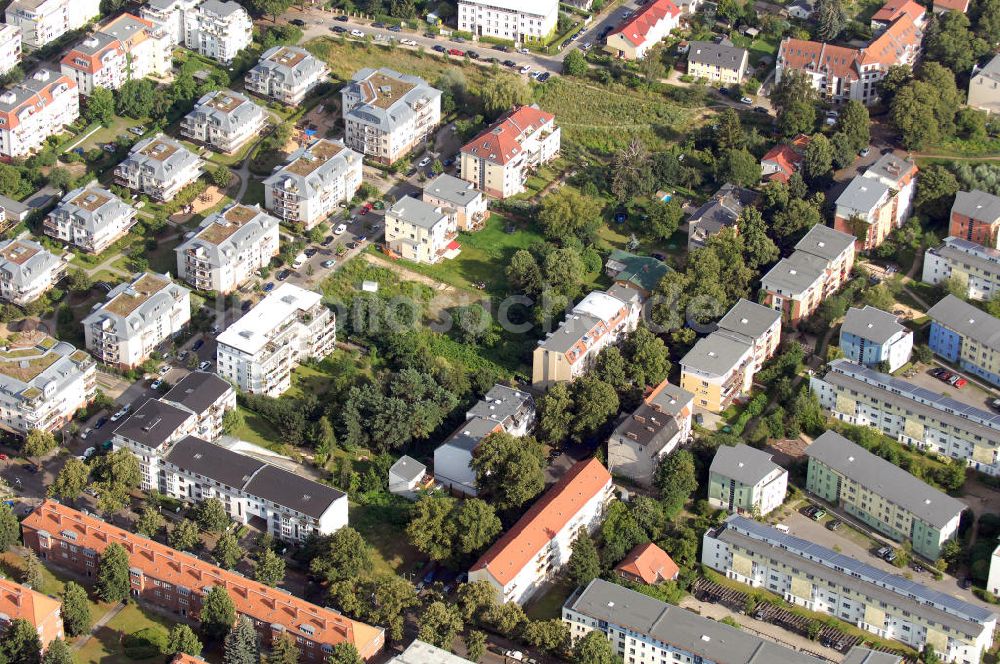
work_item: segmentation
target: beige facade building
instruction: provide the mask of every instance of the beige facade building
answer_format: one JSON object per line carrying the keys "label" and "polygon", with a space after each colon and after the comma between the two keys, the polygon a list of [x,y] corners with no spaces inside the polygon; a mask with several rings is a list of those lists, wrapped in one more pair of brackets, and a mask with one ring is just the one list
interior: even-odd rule
{"label": "beige facade building", "polygon": [[408,196],[401,199],[385,211],[385,242],[389,249],[405,259],[425,263],[434,263],[452,254],[457,255],[459,246],[455,239],[457,235],[456,225],[450,215],[441,208],[412,197]]}

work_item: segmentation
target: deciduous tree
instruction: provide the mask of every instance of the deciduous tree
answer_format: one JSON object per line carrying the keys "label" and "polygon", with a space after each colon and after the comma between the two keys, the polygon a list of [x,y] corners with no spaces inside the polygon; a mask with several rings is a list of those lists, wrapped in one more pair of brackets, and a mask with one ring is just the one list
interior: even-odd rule
{"label": "deciduous tree", "polygon": [[195,519],[198,525],[206,531],[214,533],[222,532],[230,524],[230,519],[221,501],[215,498],[204,499],[197,507],[195,514]]}
{"label": "deciduous tree", "polygon": [[175,624],[170,631],[168,637],[166,654],[170,655],[174,655],[182,653],[196,657],[200,656],[203,648],[202,644],[192,629],[187,624]]}
{"label": "deciduous tree", "polygon": [[254,568],[254,576],[255,580],[268,586],[275,587],[279,585],[284,579],[285,575],[285,561],[279,556],[269,547],[264,547],[257,559]]}
{"label": "deciduous tree", "polygon": [[370,570],[372,562],[371,550],[358,531],[348,526],[339,529],[333,534],[327,537],[319,546],[320,554],[315,557],[309,566],[312,573],[330,583],[355,577],[366,571]]}
{"label": "deciduous tree", "polygon": [[600,630],[593,630],[577,641],[572,652],[572,664],[621,664],[621,659],[614,653],[606,636]]}
{"label": "deciduous tree", "polygon": [[18,520],[12,509],[7,504],[0,504],[0,552],[6,551],[20,539],[20,525]]}
{"label": "deciduous tree", "polygon": [[98,564],[96,588],[97,594],[104,602],[116,603],[124,600],[128,597],[131,587],[129,572],[129,559],[128,552],[119,544],[113,541],[102,553]]}
{"label": "deciduous tree", "polygon": [[57,475],[55,479],[48,489],[48,495],[69,503],[78,498],[85,488],[89,479],[89,470],[81,459],[70,457]]}
{"label": "deciduous tree", "polygon": [[164,525],[164,519],[157,508],[147,504],[143,509],[138,518],[135,525],[136,531],[145,536],[151,538],[158,534]]}
{"label": "deciduous tree", "polygon": [[54,640],[49,643],[44,655],[41,660],[42,664],[75,664],[76,660],[72,650],[65,640],[60,638]]}
{"label": "deciduous tree", "polygon": [[555,241],[560,241],[574,237],[587,240],[601,224],[601,202],[582,193],[573,187],[563,186],[543,198],[538,214],[538,218],[546,237]]}
{"label": "deciduous tree", "polygon": [[243,556],[243,551],[235,536],[231,533],[225,532],[217,541],[215,546],[212,551],[213,557],[220,566],[226,569],[234,569]]}
{"label": "deciduous tree", "polygon": [[572,543],[571,555],[567,564],[567,572],[572,583],[577,586],[585,586],[601,574],[601,565],[597,549],[591,536],[582,528]]}
{"label": "deciduous tree", "polygon": [[211,588],[203,597],[202,605],[199,617],[203,634],[211,640],[224,639],[233,627],[236,619],[235,606],[225,587],[217,585]]}
{"label": "deciduous tree", "polygon": [[198,528],[194,521],[185,518],[170,528],[168,536],[168,542],[172,548],[182,551],[187,551],[195,548],[200,542],[200,538]]}
{"label": "deciduous tree", "polygon": [[453,606],[440,601],[431,603],[422,613],[419,618],[419,626],[418,639],[446,650],[450,650],[455,637],[464,627],[463,621],[457,611]]}
{"label": "deciduous tree", "polygon": [[62,605],[61,613],[66,634],[70,636],[77,636],[85,633],[90,630],[92,622],[87,594],[86,590],[77,583],[70,581],[65,584],[61,596]]}
{"label": "deciduous tree", "polygon": [[472,462],[480,495],[486,496],[500,510],[513,509],[521,506],[539,494],[544,487],[544,462],[542,448],[532,437],[517,438],[505,432],[489,434],[480,444]]}

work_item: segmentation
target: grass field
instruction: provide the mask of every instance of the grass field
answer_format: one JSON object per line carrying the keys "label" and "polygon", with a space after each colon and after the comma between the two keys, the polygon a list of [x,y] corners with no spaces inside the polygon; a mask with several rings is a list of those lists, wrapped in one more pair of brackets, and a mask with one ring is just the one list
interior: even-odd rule
{"label": "grass field", "polygon": [[237,438],[270,449],[280,445],[280,433],[264,418],[250,411],[238,406],[238,410],[244,417],[243,425],[234,430],[232,435]]}
{"label": "grass field", "polygon": [[340,40],[330,37],[323,37],[311,40],[305,44],[305,48],[328,63],[331,73],[338,79],[347,81],[360,69],[367,67],[375,68],[388,67],[400,72],[419,76],[433,84],[441,74],[444,61],[453,67],[460,69],[464,72],[469,83],[480,84],[490,72],[487,68],[446,56],[442,56],[433,51],[427,51],[421,55],[418,51],[380,46],[373,44],[367,46],[358,42]]}
{"label": "grass field", "polygon": [[165,633],[169,631],[172,624],[166,617],[148,610],[137,604],[132,603],[128,605],[106,625],[97,630],[94,636],[77,652],[77,660],[84,663],[97,662],[104,664],[130,664],[136,660],[126,657],[122,650],[121,640],[126,636],[145,628],[159,628]]}
{"label": "grass field", "polygon": [[422,554],[409,544],[404,530],[408,511],[399,503],[385,506],[373,505],[361,505],[351,501],[349,509],[349,519],[351,526],[357,530],[374,550],[373,572],[378,573],[388,572],[397,573],[411,570],[415,564],[423,558]]}

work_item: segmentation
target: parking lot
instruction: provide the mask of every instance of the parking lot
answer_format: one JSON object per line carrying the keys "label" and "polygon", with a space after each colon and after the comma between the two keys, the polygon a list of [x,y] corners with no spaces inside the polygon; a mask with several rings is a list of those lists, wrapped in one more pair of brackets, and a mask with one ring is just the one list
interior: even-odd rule
{"label": "parking lot", "polygon": [[[955,387],[931,375],[930,371],[943,365],[936,365],[923,367],[912,376],[903,380],[969,405],[995,413],[998,411],[990,406],[994,398],[1000,398],[1000,393],[985,389],[978,384],[969,379],[969,376],[963,373],[962,377],[967,379],[968,383],[962,388]],[[954,373],[953,369],[947,368],[950,372]]]}

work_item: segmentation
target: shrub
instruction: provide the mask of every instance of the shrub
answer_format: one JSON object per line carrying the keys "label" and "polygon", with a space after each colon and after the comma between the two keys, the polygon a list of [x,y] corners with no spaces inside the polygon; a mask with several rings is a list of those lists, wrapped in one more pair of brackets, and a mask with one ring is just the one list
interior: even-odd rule
{"label": "shrub", "polygon": [[123,644],[124,654],[129,658],[135,660],[150,659],[165,654],[167,648],[168,634],[159,628],[146,627],[125,637]]}

